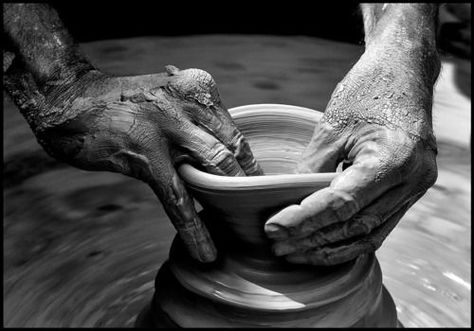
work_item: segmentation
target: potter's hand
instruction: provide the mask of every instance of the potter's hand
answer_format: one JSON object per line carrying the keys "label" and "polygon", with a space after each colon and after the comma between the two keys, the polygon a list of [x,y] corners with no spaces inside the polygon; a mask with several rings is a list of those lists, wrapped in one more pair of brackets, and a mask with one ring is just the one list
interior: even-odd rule
{"label": "potter's hand", "polygon": [[[233,176],[256,175],[261,173],[248,145],[222,104],[214,80],[207,72],[196,69],[180,70],[168,65],[167,73],[132,77],[111,77],[95,69],[80,53],[60,21],[55,11],[43,4],[4,4],[4,25],[14,50],[4,63],[4,83],[5,87],[33,130],[39,142],[50,155],[81,169],[118,172],[141,180],[147,183],[157,195],[192,256],[206,263],[216,258],[215,248],[207,230],[196,213],[193,202],[175,169],[175,164],[187,156],[210,173]],[[31,44],[32,39],[40,42]]]}
{"label": "potter's hand", "polygon": [[269,219],[265,226],[268,237],[275,239],[274,252],[291,262],[321,265],[332,265],[350,260],[361,254],[375,251],[409,208],[433,185],[437,177],[436,154],[436,142],[432,131],[431,114],[433,86],[439,72],[439,61],[434,43],[434,24],[431,18],[431,7],[414,6],[418,11],[410,11],[410,5],[404,4],[400,6],[390,5],[382,12],[380,20],[366,38],[367,45],[365,53],[336,88],[310,143],[305,151],[299,168],[299,172],[333,172],[341,161],[345,163],[344,171],[338,175],[329,186],[305,198],[300,204],[287,207]]}
{"label": "potter's hand", "polygon": [[214,81],[208,73],[197,69],[179,70],[168,66],[168,73],[134,77],[109,77],[97,72],[91,72],[69,87],[68,91],[58,92],[57,100],[40,100],[40,112],[28,113],[28,108],[24,111],[37,136],[39,142],[50,155],[81,169],[118,172],[141,180],[149,184],[162,203],[166,211],[192,255],[199,260],[205,262],[215,259],[215,249],[206,229],[200,220],[194,208],[193,200],[189,195],[175,169],[175,163],[186,154],[209,172],[220,175],[242,176],[259,174],[260,170],[243,136],[234,125],[229,114],[220,101]]}
{"label": "potter's hand", "polygon": [[215,259],[215,249],[207,231],[201,222],[194,208],[193,200],[189,195],[175,169],[176,162],[186,154],[209,172],[220,175],[242,176],[259,174],[260,170],[243,136],[234,125],[229,114],[220,101],[214,81],[208,73],[197,69],[179,70],[168,66],[168,73],[134,77],[109,77],[97,72],[91,72],[69,87],[68,91],[58,92],[58,100],[40,100],[42,111],[34,113],[26,113],[40,143],[50,155],[81,169],[118,172],[141,180],[149,184],[162,203],[167,213],[193,256],[201,261],[209,261]]}

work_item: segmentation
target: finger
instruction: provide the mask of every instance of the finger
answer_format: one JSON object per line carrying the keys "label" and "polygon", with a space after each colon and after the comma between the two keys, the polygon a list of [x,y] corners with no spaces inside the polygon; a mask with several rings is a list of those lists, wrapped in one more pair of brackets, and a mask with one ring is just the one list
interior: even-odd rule
{"label": "finger", "polygon": [[362,254],[374,252],[380,247],[385,239],[397,224],[409,208],[414,202],[409,202],[402,206],[399,210],[389,217],[389,219],[380,226],[375,229],[367,236],[362,239],[347,242],[347,243],[329,246],[319,247],[303,252],[294,253],[286,256],[286,260],[292,263],[319,265],[324,265],[326,266],[340,264],[354,259]]}
{"label": "finger", "polygon": [[369,234],[372,230],[380,225],[384,222],[401,206],[408,202],[413,195],[413,185],[400,184],[395,188],[388,191],[350,219],[341,223],[336,223],[320,229],[306,237],[297,239],[291,238],[276,242],[273,247],[275,254],[279,256],[305,251],[310,249],[337,242],[362,235]]}
{"label": "finger", "polygon": [[257,162],[246,139],[234,123],[230,115],[220,102],[209,107],[202,107],[196,111],[192,112],[191,116],[196,124],[214,136],[226,146],[228,150],[232,152],[235,158],[247,176],[248,175],[263,175],[263,171]]}
{"label": "finger", "polygon": [[[221,125],[215,121],[210,122],[207,128],[209,130],[230,150],[241,167],[244,171],[246,175],[263,175],[263,171],[257,162],[246,139],[234,123],[230,117],[224,116],[220,116]],[[220,114],[228,111],[224,109],[218,109],[215,113]]]}
{"label": "finger", "polygon": [[167,70],[170,75],[173,75],[174,79],[168,86],[168,89],[177,95],[186,96],[186,100],[194,100],[194,107],[185,107],[185,110],[195,123],[197,125],[208,131],[208,133],[217,138],[229,150],[233,153],[235,158],[243,170],[247,175],[262,175],[263,172],[252,153],[249,145],[241,133],[236,126],[227,110],[224,106],[220,98],[215,81],[210,74],[202,70],[196,69],[192,69],[180,70],[168,65]]}
{"label": "finger", "polygon": [[151,157],[147,163],[149,170],[145,172],[145,180],[150,186],[162,203],[166,212],[192,257],[202,262],[213,262],[217,256],[216,249],[207,229],[199,217],[195,209],[193,200],[187,191],[166,153],[156,154],[156,157]]}
{"label": "finger", "polygon": [[217,139],[205,131],[193,125],[192,125],[181,133],[180,145],[183,149],[187,150],[194,159],[210,173],[218,175],[237,176],[245,176],[245,173],[231,152]]}
{"label": "finger", "polygon": [[335,223],[346,221],[382,194],[401,182],[402,178],[396,166],[386,166],[380,156],[386,154],[375,141],[366,141],[359,151],[353,165],[334,178],[329,187],[320,190],[307,197],[298,205],[293,205],[284,209],[269,219],[265,225],[265,230],[270,238],[281,239],[289,236],[303,238],[322,228]]}
{"label": "finger", "polygon": [[343,157],[343,148],[337,142],[337,137],[335,132],[326,122],[318,122],[315,128],[313,137],[303,153],[298,165],[298,173],[334,172]]}

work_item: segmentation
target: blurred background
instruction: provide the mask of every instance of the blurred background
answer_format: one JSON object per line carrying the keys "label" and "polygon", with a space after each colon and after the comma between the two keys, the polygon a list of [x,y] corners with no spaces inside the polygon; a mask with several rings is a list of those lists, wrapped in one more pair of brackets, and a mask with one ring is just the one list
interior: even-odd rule
{"label": "blurred background", "polygon": [[[145,184],[118,174],[81,171],[52,159],[41,149],[20,113],[4,93],[3,132],[4,178],[4,326],[78,327],[97,326],[131,326],[137,314],[151,298],[157,270],[167,257],[169,247],[175,232],[157,199]],[[227,3],[220,8],[202,4],[161,4],[149,2],[134,3],[62,2],[51,2],[92,63],[105,72],[118,75],[133,75],[162,72],[165,65],[172,64],[182,69],[193,67],[204,69],[214,76],[224,103],[229,107],[255,103],[286,103],[323,111],[334,88],[363,53],[363,27],[357,3],[324,3],[309,7],[281,5],[244,7],[239,3]],[[439,175],[436,184],[408,212],[377,253],[384,276],[384,283],[394,298],[401,322],[406,326],[471,326],[471,159],[470,155],[471,109],[471,3],[450,3],[441,5],[438,42],[443,67],[434,91],[433,121],[439,149],[438,161]]]}
{"label": "blurred background", "polygon": [[[271,9],[262,6],[248,7],[230,3],[223,11],[208,5],[187,5],[182,8],[168,8],[169,5],[154,3],[132,6],[128,3],[118,3],[112,6],[92,6],[85,3],[80,6],[69,4],[62,1],[53,1],[52,4],[68,24],[69,30],[79,42],[118,38],[127,38],[141,36],[169,36],[215,34],[264,34],[288,36],[293,35],[301,35],[315,37],[356,44],[362,44],[364,35],[358,2],[348,2],[344,4],[326,2],[311,9],[272,3]],[[471,3],[446,3],[440,6],[439,19],[439,48],[467,59],[470,58],[471,40]],[[220,14],[213,14],[214,9]],[[83,24],[86,17],[88,24]]]}
{"label": "blurred background", "polygon": [[[90,6],[86,5],[74,6],[56,0],[53,5],[67,22],[71,32],[79,41],[89,41],[116,38],[125,38],[141,36],[172,36],[214,34],[241,34],[300,35],[313,36],[348,42],[357,43],[363,39],[363,25],[359,15],[358,4],[354,2],[341,5],[327,2],[309,10],[309,7],[274,3],[270,5],[258,4],[251,6],[240,3],[230,3],[225,6],[216,6],[209,3],[188,3],[179,7],[173,4],[153,3],[146,3],[132,6],[128,2],[119,3],[113,6]],[[87,17],[87,26],[83,21],[83,17]]]}

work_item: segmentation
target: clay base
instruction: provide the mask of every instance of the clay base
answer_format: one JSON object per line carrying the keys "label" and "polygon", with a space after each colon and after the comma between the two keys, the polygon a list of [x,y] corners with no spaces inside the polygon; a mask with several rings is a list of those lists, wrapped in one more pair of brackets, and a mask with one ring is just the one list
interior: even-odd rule
{"label": "clay base", "polygon": [[[269,327],[275,325],[282,326],[309,327],[327,326],[323,320],[321,325],[311,317],[307,321],[299,319],[294,320],[294,313],[280,313],[276,314],[257,311],[244,310],[229,306],[198,296],[184,288],[176,279],[170,270],[169,263],[165,262],[157,275],[155,285],[156,292],[151,304],[137,317],[136,327],[243,327]],[[397,319],[394,302],[386,289],[382,286],[380,294],[371,310],[350,327],[401,327],[401,323]],[[174,321],[166,311],[175,316]]]}

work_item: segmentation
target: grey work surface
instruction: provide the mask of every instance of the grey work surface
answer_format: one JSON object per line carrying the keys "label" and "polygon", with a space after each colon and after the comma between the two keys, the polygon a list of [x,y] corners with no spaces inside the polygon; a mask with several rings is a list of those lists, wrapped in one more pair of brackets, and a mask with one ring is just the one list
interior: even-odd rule
{"label": "grey work surface", "polygon": [[[174,231],[157,199],[145,184],[118,174],[81,171],[50,159],[37,143],[27,124],[7,97],[4,106],[4,326],[132,326],[136,315],[152,297],[155,273],[167,257]],[[471,326],[470,255],[471,240],[470,231],[470,167],[470,65],[468,61],[444,57],[441,75],[436,86],[434,109],[434,127],[439,146],[439,175],[437,183],[405,216],[377,253],[384,276],[384,282],[396,302],[400,321],[406,326]],[[214,76],[222,98],[227,107],[256,103],[283,103],[323,110],[335,86],[362,54],[363,47],[304,37],[238,36],[217,35],[168,38],[151,37],[93,42],[81,46],[96,66],[109,73],[131,75],[161,72],[166,64],[172,64],[182,69],[194,67],[206,70]]]}

